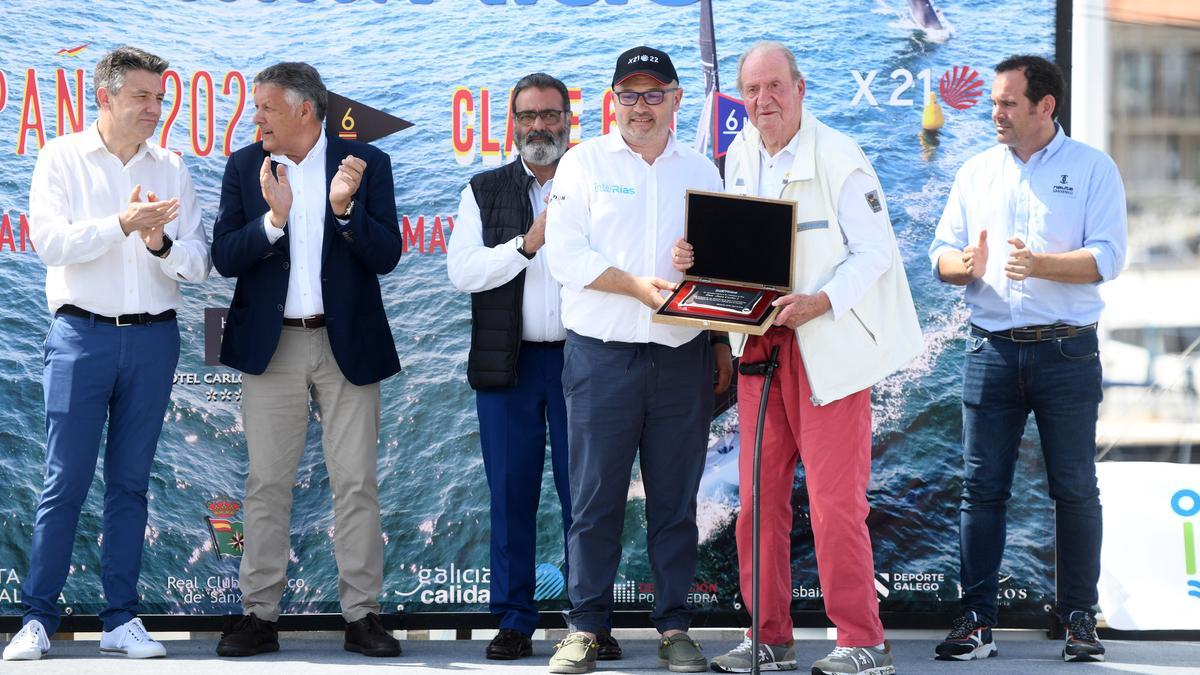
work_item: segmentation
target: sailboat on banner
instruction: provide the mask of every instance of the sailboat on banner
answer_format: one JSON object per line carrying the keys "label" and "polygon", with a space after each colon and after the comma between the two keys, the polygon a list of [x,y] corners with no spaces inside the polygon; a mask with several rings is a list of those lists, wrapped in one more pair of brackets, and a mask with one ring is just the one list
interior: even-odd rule
{"label": "sailboat on banner", "polygon": [[712,156],[723,170],[723,159],[731,142],[746,124],[748,118],[744,104],[740,99],[720,93],[711,0],[702,0],[699,39],[702,66],[705,79],[705,103],[702,109],[696,137],[695,149],[702,154],[707,154],[711,143]]}

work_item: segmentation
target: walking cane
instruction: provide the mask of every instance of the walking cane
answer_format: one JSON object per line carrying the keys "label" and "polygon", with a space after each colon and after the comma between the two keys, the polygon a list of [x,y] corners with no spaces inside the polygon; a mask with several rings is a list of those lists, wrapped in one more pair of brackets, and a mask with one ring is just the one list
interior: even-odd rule
{"label": "walking cane", "polygon": [[757,422],[753,460],[752,495],[752,646],[753,661],[750,672],[754,675],[759,675],[759,648],[760,644],[759,627],[760,595],[759,591],[760,547],[760,477],[763,431],[771,382],[778,363],[779,346],[774,346],[767,362],[739,363],[739,375],[765,375]]}

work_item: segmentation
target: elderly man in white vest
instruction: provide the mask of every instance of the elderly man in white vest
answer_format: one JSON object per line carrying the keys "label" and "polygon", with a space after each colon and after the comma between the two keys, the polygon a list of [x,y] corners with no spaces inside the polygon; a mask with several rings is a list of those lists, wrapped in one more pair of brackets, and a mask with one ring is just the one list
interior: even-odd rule
{"label": "elderly man in white vest", "polygon": [[[764,425],[760,485],[760,652],[754,656],[750,639],[711,662],[718,672],[749,672],[756,659],[762,670],[795,669],[796,663],[790,608],[792,583],[790,558],[791,498],[797,458],[805,468],[819,576],[827,614],[837,628],[836,649],[813,664],[813,673],[890,675],[895,672],[890,648],[885,642],[874,586],[872,548],[865,520],[870,510],[866,495],[871,472],[870,387],[904,365],[922,349],[922,338],[882,189],[869,160],[851,138],[824,125],[802,105],[806,84],[790,50],[776,42],[759,42],[741,56],[737,85],[745,100],[751,123],[734,139],[726,159],[726,192],[796,201],[797,209],[794,289],[775,303],[783,307],[769,331],[735,346],[745,362],[763,361],[779,346],[779,368],[773,381]],[[736,527],[742,597],[751,602],[751,469],[763,378],[744,377],[739,386],[741,509]],[[675,266],[682,271],[694,263],[695,251],[682,239],[674,246]]]}

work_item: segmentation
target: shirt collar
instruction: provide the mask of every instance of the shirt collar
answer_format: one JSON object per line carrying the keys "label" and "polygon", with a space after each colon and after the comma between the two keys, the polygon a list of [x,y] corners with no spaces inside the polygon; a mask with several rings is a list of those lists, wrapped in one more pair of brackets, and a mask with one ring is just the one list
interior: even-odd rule
{"label": "shirt collar", "polygon": [[[775,154],[773,158],[780,158],[795,157],[799,149],[801,133],[798,129],[788,143]],[[764,161],[772,158],[765,146],[760,136],[759,149],[760,155]]]}
{"label": "shirt collar", "polygon": [[815,175],[816,137],[819,120],[805,107],[802,112],[801,125],[799,131],[795,134],[787,147],[788,150],[794,153],[794,159],[789,175],[789,181],[811,180]]}
{"label": "shirt collar", "polygon": [[[301,163],[307,163],[310,159],[315,164],[320,164],[324,171],[324,162],[320,160],[326,150],[327,142],[326,134],[323,126],[316,142],[304,158]],[[298,165],[285,155],[281,154],[272,153],[271,159],[278,163],[293,167],[298,167]]]}
{"label": "shirt collar", "polygon": [[518,156],[521,165],[526,175],[533,179],[533,183],[531,185],[531,189],[543,189],[553,181],[553,175],[548,179],[545,184],[540,183],[534,173],[529,167],[522,157]]}
{"label": "shirt collar", "polygon": [[1031,155],[1028,162],[1022,163],[1019,158],[1011,147],[1006,148],[1009,156],[1017,165],[1030,166],[1043,163],[1055,155],[1065,144],[1066,136],[1064,131],[1059,123],[1055,121],[1056,132],[1051,141],[1045,146]]}
{"label": "shirt collar", "polygon": [[1043,149],[1044,153],[1044,158],[1048,159],[1058,152],[1065,144],[1066,138],[1065,132],[1059,124],[1055,121],[1056,130],[1056,134],[1049,144]]}
{"label": "shirt collar", "polygon": [[[98,123],[94,123],[80,133],[80,141],[84,154],[89,154],[101,150],[109,152],[98,130]],[[158,160],[166,158],[168,152],[149,139],[142,142],[132,158],[126,164],[131,164],[139,160],[142,156],[147,155],[152,159]]]}

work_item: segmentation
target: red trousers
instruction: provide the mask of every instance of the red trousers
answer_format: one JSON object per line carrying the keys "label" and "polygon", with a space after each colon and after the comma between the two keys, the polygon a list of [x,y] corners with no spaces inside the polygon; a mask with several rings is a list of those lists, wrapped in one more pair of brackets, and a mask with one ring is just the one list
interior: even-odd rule
{"label": "red trousers", "polygon": [[[872,546],[866,523],[869,507],[866,497],[871,467],[871,417],[869,388],[817,408],[811,402],[811,392],[794,331],[776,326],[760,337],[750,336],[741,362],[766,361],[773,346],[780,346],[779,367],[774,373],[764,425],[760,483],[760,636],[763,643],[780,644],[792,640],[790,605],[793,590],[791,568],[792,491],[797,458],[804,464],[819,577],[827,616],[837,628],[837,645],[849,647],[878,645],[884,641],[875,588]],[[752,607],[752,487],[754,443],[764,378],[760,376],[741,376],[738,385],[740,441],[739,471],[741,508],[736,527],[742,597]]]}

